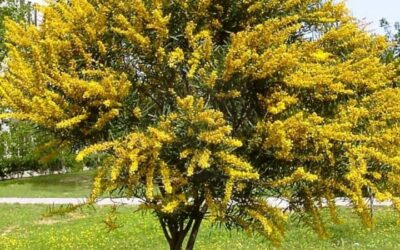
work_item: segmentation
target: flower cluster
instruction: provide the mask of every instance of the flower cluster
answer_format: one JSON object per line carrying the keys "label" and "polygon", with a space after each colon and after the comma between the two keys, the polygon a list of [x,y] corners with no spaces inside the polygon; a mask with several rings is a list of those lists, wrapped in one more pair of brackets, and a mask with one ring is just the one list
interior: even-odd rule
{"label": "flower cluster", "polygon": [[[111,150],[112,154],[106,162],[111,164],[105,165],[96,180],[92,197],[92,201],[104,191],[112,191],[127,183],[132,192],[143,184],[146,189],[146,199],[159,206],[160,212],[173,213],[182,206],[191,206],[191,192],[217,188],[212,186],[212,179],[201,180],[201,176],[205,174],[219,178],[218,182],[224,187],[225,191],[222,197],[214,197],[207,202],[220,203],[222,199],[225,204],[231,200],[233,190],[241,183],[259,179],[259,175],[248,162],[235,155],[232,150],[243,145],[240,141],[229,136],[231,129],[226,123],[221,112],[206,108],[203,99],[197,99],[192,96],[177,99],[177,111],[168,115],[159,122],[157,126],[147,128],[145,132],[138,132],[132,133],[122,140],[97,144],[90,146],[79,153],[77,159],[81,160],[86,156],[95,152]],[[180,155],[177,159],[175,150],[180,150]],[[193,187],[193,180],[200,182]],[[215,207],[211,203],[209,207]]]}

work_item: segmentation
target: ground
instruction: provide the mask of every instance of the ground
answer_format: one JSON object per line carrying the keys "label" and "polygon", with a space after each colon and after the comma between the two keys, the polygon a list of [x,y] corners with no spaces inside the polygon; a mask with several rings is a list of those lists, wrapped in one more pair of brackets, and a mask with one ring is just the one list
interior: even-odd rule
{"label": "ground", "polygon": [[[131,206],[119,207],[117,215],[117,229],[110,232],[104,222],[111,208],[107,206],[90,207],[64,216],[44,217],[50,206],[42,205],[0,205],[0,249],[27,249],[31,250],[52,249],[167,249],[167,245],[157,222],[151,213],[138,212],[137,207]],[[400,227],[396,222],[397,218],[390,208],[379,208],[375,214],[376,223],[375,228],[371,230],[363,229],[358,219],[349,208],[342,208],[341,212],[343,224],[337,225],[329,224],[330,239],[322,240],[308,228],[300,225],[292,219],[289,225],[283,249],[399,249],[400,243]],[[90,180],[93,173],[86,172],[82,175],[78,173],[61,176],[38,177],[16,181],[0,182],[0,196],[39,197],[44,195],[48,197],[58,197],[62,194],[66,194],[70,197],[81,196],[90,190]],[[258,236],[249,237],[243,232],[220,230],[207,222],[201,228],[196,249],[230,249],[272,249],[271,243]],[[80,180],[89,182],[83,185],[79,185]],[[60,183],[70,183],[63,186]],[[73,185],[74,181],[79,182]]]}
{"label": "ground", "polygon": [[40,176],[28,178],[0,181],[0,197],[17,197],[40,198],[57,198],[62,197],[67,198],[86,197],[90,192],[92,180],[95,171],[85,171],[83,172],[75,172],[66,174],[58,175]]}

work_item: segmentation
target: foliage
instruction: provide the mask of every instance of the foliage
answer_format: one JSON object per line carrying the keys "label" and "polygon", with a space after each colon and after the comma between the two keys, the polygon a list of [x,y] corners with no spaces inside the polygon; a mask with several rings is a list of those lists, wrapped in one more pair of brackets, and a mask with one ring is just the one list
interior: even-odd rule
{"label": "foliage", "polygon": [[83,165],[75,160],[75,154],[59,140],[54,140],[54,138],[43,130],[36,127],[31,124],[24,122],[9,121],[5,124],[0,132],[1,145],[0,143],[0,177],[9,177],[15,175],[22,175],[25,171],[46,172],[53,172],[68,169],[73,170],[82,169]]}
{"label": "foliage", "polygon": [[29,4],[25,4],[24,1],[18,0],[0,0],[1,7],[0,8],[0,61],[3,61],[4,58],[6,53],[5,38],[5,19],[8,18],[18,22],[20,21],[24,21],[29,19],[31,19],[27,17],[32,13],[30,13],[31,7]]}
{"label": "foliage", "polygon": [[40,27],[26,26],[11,21],[7,21],[8,68],[0,82],[1,103],[10,109],[0,117],[32,121],[78,147],[87,146],[78,156],[79,161],[91,153],[102,152],[108,155],[104,160],[93,187],[92,200],[105,191],[122,190],[127,197],[136,196],[145,200],[144,208],[151,209],[158,218],[171,249],[180,249],[187,234],[187,248],[192,250],[201,222],[205,216],[230,228],[238,227],[250,232],[258,232],[278,244],[283,236],[286,214],[270,206],[263,198],[270,194],[288,199],[291,209],[304,214],[303,219],[322,236],[326,236],[325,224],[320,211],[326,201],[334,221],[338,221],[332,198],[337,195],[349,197],[365,225],[372,226],[371,216],[363,198],[368,189],[380,200],[392,200],[396,208],[400,210],[400,201],[396,196],[400,181],[400,125],[400,90],[393,84],[395,75],[394,65],[380,60],[388,47],[384,37],[370,35],[358,27],[343,3],[318,0],[259,1],[255,0],[237,1],[178,0],[168,1],[71,0],[53,2],[42,8],[44,20]]}
{"label": "foliage", "polygon": [[392,56],[396,58],[400,56],[400,24],[399,22],[395,22],[393,26],[385,19],[381,19],[380,21],[380,25],[384,30],[388,39],[394,43],[394,47],[393,45],[391,49],[392,53]]}
{"label": "foliage", "polygon": [[[389,47],[384,55],[384,59],[386,62],[390,62],[394,64],[396,68],[396,75],[399,76],[400,74],[400,24],[399,22],[395,22],[393,26],[385,19],[381,19],[380,22],[381,26],[384,30],[387,38],[391,43],[391,46]],[[399,86],[400,80],[397,76],[396,82],[397,86]]]}
{"label": "foliage", "polygon": [[36,158],[28,151],[31,151],[33,147],[34,142],[34,138],[32,135],[32,130],[24,124],[17,125],[9,123],[10,126],[3,126],[2,131],[0,131],[1,144],[0,145],[0,176],[5,177],[14,174],[22,173],[28,170],[38,170],[37,160],[33,159]]}
{"label": "foliage", "polygon": [[[0,178],[9,177],[18,174],[22,174],[26,171],[50,171],[59,170],[64,167],[69,168],[74,168],[78,165],[73,158],[73,154],[69,153],[65,150],[60,154],[55,154],[53,150],[58,150],[58,148],[43,148],[42,151],[48,151],[42,153],[37,150],[37,147],[47,142],[51,139],[49,135],[39,129],[32,124],[10,121],[1,123],[0,136],[1,140],[0,151]],[[6,18],[19,22],[33,23],[33,10],[31,4],[24,1],[16,0],[2,0],[0,10],[0,61],[2,62],[7,51],[5,41],[5,22]],[[41,159],[44,155],[49,159]],[[59,155],[63,154],[62,159]]]}

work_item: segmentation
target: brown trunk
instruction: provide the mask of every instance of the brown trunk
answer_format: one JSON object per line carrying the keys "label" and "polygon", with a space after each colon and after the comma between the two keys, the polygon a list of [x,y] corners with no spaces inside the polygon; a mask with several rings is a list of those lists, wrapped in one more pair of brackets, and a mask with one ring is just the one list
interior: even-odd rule
{"label": "brown trunk", "polygon": [[171,241],[169,244],[170,248],[170,250],[182,250],[183,241],[181,241],[177,239],[175,241]]}
{"label": "brown trunk", "polygon": [[200,213],[196,218],[190,218],[185,226],[184,221],[178,221],[172,218],[159,218],[159,219],[164,235],[168,242],[170,250],[182,250],[183,244],[185,239],[189,232],[190,232],[188,241],[186,246],[186,250],[193,250],[194,246],[200,226],[204,217],[204,213]]}
{"label": "brown trunk", "polygon": [[184,240],[192,225],[193,221],[191,218],[185,227],[184,222],[185,221],[178,221],[173,218],[161,218],[159,217],[160,224],[161,224],[164,235],[168,242],[170,247],[170,250],[182,250],[182,248]]}
{"label": "brown trunk", "polygon": [[194,208],[193,208],[191,214],[183,216],[175,215],[158,214],[158,218],[160,222],[164,235],[168,242],[171,250],[181,250],[186,237],[189,232],[189,238],[186,245],[186,250],[193,250],[194,246],[200,226],[205,215],[207,210],[207,207],[203,205],[205,199],[201,197],[199,198],[197,197]]}
{"label": "brown trunk", "polygon": [[204,214],[200,214],[200,216],[196,219],[190,234],[189,241],[188,239],[186,250],[193,250],[194,246],[197,236],[200,226],[204,217]]}

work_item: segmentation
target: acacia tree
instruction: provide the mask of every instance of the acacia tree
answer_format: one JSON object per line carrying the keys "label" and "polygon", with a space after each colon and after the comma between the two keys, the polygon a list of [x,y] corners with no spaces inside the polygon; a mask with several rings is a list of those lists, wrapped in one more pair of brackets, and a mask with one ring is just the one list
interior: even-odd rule
{"label": "acacia tree", "polygon": [[265,201],[267,195],[288,199],[290,209],[299,212],[304,220],[322,236],[327,234],[319,211],[327,204],[334,222],[339,222],[333,197],[340,195],[349,198],[366,226],[373,226],[363,197],[369,188],[379,200],[392,200],[396,208],[400,210],[400,201],[395,195],[400,183],[400,125],[400,90],[393,84],[395,73],[392,65],[382,63],[380,57],[387,47],[384,37],[372,36],[360,29],[343,4],[327,0],[271,1],[143,0],[60,0],[41,8],[45,19],[39,27],[25,26],[11,21],[7,22],[8,68],[0,82],[1,102],[11,111],[0,116],[5,119],[10,118],[31,121],[84,149],[77,155],[78,161],[95,152],[105,152],[108,156],[104,160],[95,179],[91,198],[92,202],[104,192],[123,191],[124,196],[144,199],[142,208],[152,210],[157,217],[171,249],[181,249],[187,236],[187,249],[192,249],[201,223],[205,217],[231,228],[238,227],[250,232],[258,232],[278,244],[283,236],[286,214]]}
{"label": "acacia tree", "polygon": [[17,0],[0,0],[0,6],[1,4],[0,11],[0,61],[3,60],[6,53],[5,42],[5,18],[9,18],[15,21],[19,21],[24,20],[28,22],[32,21],[31,17],[33,13],[31,13],[32,8],[30,4],[25,3],[25,1]]}

